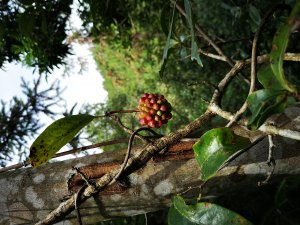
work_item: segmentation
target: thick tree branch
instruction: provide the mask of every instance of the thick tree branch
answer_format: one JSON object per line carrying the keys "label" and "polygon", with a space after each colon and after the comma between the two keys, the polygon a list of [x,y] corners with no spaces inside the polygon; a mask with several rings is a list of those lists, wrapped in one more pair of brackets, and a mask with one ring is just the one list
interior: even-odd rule
{"label": "thick tree branch", "polygon": [[[126,176],[130,174],[140,168],[144,166],[151,158],[153,156],[168,146],[177,142],[182,138],[186,137],[189,134],[200,128],[203,124],[210,120],[215,114],[209,111],[208,111],[191,123],[184,128],[179,130],[159,139],[148,145],[139,152],[138,152],[128,161],[128,165],[126,166],[122,175]],[[76,197],[75,193],[71,198],[66,201],[62,203],[42,220],[35,225],[45,225],[52,224],[58,221],[63,218],[71,212],[74,208]],[[86,187],[81,197],[81,201],[85,201],[93,195],[107,186],[114,178],[118,174],[120,167],[107,173],[100,178],[95,181],[95,188],[90,187]]]}
{"label": "thick tree branch", "polygon": [[[128,176],[126,187],[116,184],[104,189],[80,205],[82,219],[83,224],[94,224],[100,221],[122,216],[130,216],[154,211],[169,206],[171,198],[174,194],[183,192],[190,187],[200,186],[201,182],[199,178],[201,172],[194,157],[192,150],[193,141],[189,142],[181,142],[170,147],[164,155],[157,155],[142,168]],[[118,170],[126,152],[127,151],[110,152],[59,162],[45,164],[37,169],[29,168],[3,173],[0,177],[0,206],[1,210],[0,224],[7,225],[12,224],[16,225],[31,224],[41,219],[57,206],[57,202],[70,192],[74,193],[85,184],[81,176],[72,170],[72,166],[76,166],[88,177],[94,180],[111,170]],[[221,195],[225,193],[230,193],[248,190],[257,190],[257,182],[262,180],[269,168],[265,161],[268,157],[268,139],[264,140],[230,163],[228,167],[223,168],[216,177],[207,183],[202,192],[203,196]],[[300,142],[292,143],[288,140],[276,137],[274,141],[277,147],[274,155],[277,165],[270,182],[282,179],[282,176],[299,176],[300,152]],[[63,219],[66,224],[77,224],[75,211]],[[197,196],[198,189],[187,193],[191,196]],[[140,148],[135,148],[134,152],[141,152]],[[67,186],[66,179],[70,179]]]}

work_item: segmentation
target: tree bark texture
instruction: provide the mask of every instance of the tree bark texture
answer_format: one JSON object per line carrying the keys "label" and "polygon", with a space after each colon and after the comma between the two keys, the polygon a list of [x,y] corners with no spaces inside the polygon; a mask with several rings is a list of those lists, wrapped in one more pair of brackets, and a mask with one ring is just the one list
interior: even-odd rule
{"label": "tree bark texture", "polygon": [[[170,205],[172,196],[185,191],[190,187],[201,185],[199,177],[201,172],[194,157],[192,149],[193,141],[180,142],[170,147],[164,154],[155,156],[147,165],[130,175],[126,179],[107,188],[86,201],[80,207],[83,224],[92,224],[99,221],[120,217],[136,215],[161,209]],[[84,183],[80,175],[75,172],[71,167],[76,166],[88,177],[92,179],[99,178],[108,171],[119,168],[127,151],[123,150],[115,152],[108,152],[65,161],[48,163],[38,168],[25,168],[7,172],[0,174],[0,224],[7,225],[33,224],[41,219],[58,206],[60,202],[70,194],[77,192]],[[245,188],[250,189],[259,188],[256,183],[263,180],[271,169],[266,162],[268,155],[268,137],[240,156],[219,172],[217,176],[208,182],[203,188],[203,197],[241,191]],[[276,146],[274,154],[276,162],[276,167],[271,182],[287,176],[300,176],[300,142],[285,138],[275,137],[273,142]],[[289,112],[289,117],[294,120],[284,125],[290,129],[300,130],[300,118],[299,108],[295,108]],[[63,221],[56,224],[77,224],[75,210]],[[197,196],[199,190],[195,189],[187,193],[190,196]]]}

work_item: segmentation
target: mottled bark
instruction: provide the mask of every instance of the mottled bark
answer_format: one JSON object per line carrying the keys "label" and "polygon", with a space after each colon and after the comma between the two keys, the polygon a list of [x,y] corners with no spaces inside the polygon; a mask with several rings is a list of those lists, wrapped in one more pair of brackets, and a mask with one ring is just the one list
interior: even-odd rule
{"label": "mottled bark", "polygon": [[[84,224],[91,224],[100,221],[122,216],[129,216],[158,210],[170,205],[171,197],[186,190],[191,186],[201,185],[199,178],[201,172],[193,156],[192,147],[193,141],[180,142],[173,146],[163,155],[158,155],[148,162],[146,166],[129,175],[122,185],[116,184],[106,189],[89,199],[80,206]],[[76,192],[84,182],[79,175],[72,169],[73,165],[77,167],[90,178],[98,178],[105,173],[119,167],[126,153],[123,149],[117,152],[110,152],[59,162],[48,163],[35,169],[31,168],[25,168],[0,174],[0,224],[33,224],[44,218],[47,214],[58,206],[60,201],[70,194]],[[230,165],[219,172],[217,177],[209,181],[203,190],[203,196],[224,194],[235,191],[242,191],[246,186],[247,190],[259,188],[256,183],[263,180],[271,169],[266,163],[268,156],[268,138],[264,140],[236,159]],[[300,175],[300,142],[288,138],[275,137],[274,142],[276,146],[275,152],[276,168],[271,182],[287,176]],[[289,109],[275,120],[278,122],[283,121],[283,128],[294,130],[299,130],[300,118],[299,108],[294,107]],[[57,224],[77,224],[75,210],[64,221]],[[188,195],[197,195],[198,190],[192,190]],[[234,129],[238,133],[243,134],[243,129]],[[255,136],[250,137],[255,140]]]}
{"label": "mottled bark", "polygon": [[[128,186],[124,186],[117,184],[88,200],[80,206],[84,224],[90,224],[94,222],[121,216],[128,216],[158,210],[169,205],[172,196],[185,190],[189,187],[201,184],[199,178],[200,172],[191,150],[192,142],[182,143],[165,156],[154,157],[145,167],[130,175],[125,182]],[[58,205],[59,201],[68,195],[70,191],[76,191],[82,185],[82,181],[78,175],[71,176],[75,173],[71,168],[74,166],[78,167],[91,178],[95,178],[108,171],[117,167],[124,157],[124,151],[94,155],[62,162],[49,163],[36,169],[26,168],[0,174],[0,194],[1,224],[32,224],[43,218]],[[233,162],[219,173],[218,177],[208,182],[204,189],[204,195],[216,195],[241,189],[246,186],[250,188],[257,188],[257,181],[262,180],[270,169],[266,164],[268,149],[268,141],[266,139]],[[288,139],[276,138],[276,145],[275,156],[277,165],[272,180],[280,179],[284,176],[300,174],[300,143]],[[74,211],[62,224],[76,224],[76,216]]]}

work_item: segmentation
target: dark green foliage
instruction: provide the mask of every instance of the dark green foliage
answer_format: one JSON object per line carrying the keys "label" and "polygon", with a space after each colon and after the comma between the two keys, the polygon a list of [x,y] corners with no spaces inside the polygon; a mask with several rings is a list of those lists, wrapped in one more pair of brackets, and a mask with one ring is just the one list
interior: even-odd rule
{"label": "dark green foliage", "polygon": [[66,35],[66,24],[71,12],[70,6],[73,0],[56,0],[52,1],[40,0],[19,1],[13,0],[2,0],[0,4],[0,67],[4,66],[4,62],[21,61],[28,66],[38,68],[40,73],[49,72],[58,66],[64,63],[64,59],[69,52],[69,46],[65,43]]}
{"label": "dark green foliage", "polygon": [[20,160],[25,158],[28,154],[27,152],[28,148],[28,142],[29,138],[33,138],[41,127],[39,116],[43,114],[50,116],[56,115],[51,109],[52,106],[60,103],[61,101],[60,95],[61,91],[57,83],[52,84],[47,90],[39,90],[39,86],[40,78],[35,82],[33,87],[30,87],[23,79],[22,84],[23,93],[25,94],[25,99],[15,97],[7,104],[1,100],[0,123],[0,165],[5,166],[7,162],[11,160],[14,154],[19,154]]}

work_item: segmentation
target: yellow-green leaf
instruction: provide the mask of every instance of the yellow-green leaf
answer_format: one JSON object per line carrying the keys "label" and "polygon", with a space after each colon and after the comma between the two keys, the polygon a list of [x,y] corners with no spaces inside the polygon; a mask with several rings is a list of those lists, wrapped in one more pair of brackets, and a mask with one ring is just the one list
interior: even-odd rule
{"label": "yellow-green leaf", "polygon": [[32,166],[35,167],[39,166],[44,163],[50,160],[55,154],[59,150],[66,144],[85,126],[96,117],[86,114],[80,114],[78,115],[73,115],[65,117],[54,122],[43,131],[34,142],[30,148],[30,161]]}

